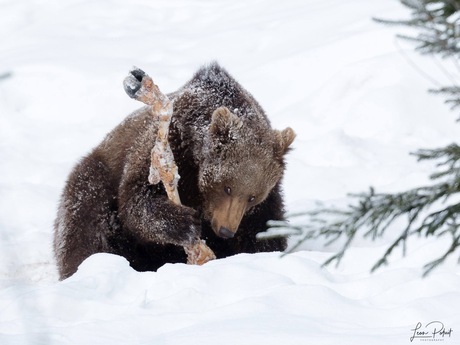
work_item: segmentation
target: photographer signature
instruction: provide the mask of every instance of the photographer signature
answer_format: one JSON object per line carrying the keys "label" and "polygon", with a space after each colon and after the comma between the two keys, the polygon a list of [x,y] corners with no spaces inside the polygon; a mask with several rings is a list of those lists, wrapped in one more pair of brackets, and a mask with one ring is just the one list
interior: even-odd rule
{"label": "photographer signature", "polygon": [[450,338],[453,332],[452,328],[446,329],[443,323],[439,321],[432,321],[425,326],[422,331],[422,323],[418,322],[414,329],[410,329],[413,333],[410,339],[411,343],[415,339],[419,339],[423,341],[435,341],[444,340],[444,338],[448,337]]}

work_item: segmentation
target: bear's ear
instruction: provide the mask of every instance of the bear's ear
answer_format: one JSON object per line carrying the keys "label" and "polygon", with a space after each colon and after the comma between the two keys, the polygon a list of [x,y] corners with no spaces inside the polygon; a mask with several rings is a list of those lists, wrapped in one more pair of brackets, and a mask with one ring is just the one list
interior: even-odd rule
{"label": "bear's ear", "polygon": [[275,130],[274,129],[275,139],[275,152],[280,156],[284,155],[288,150],[289,147],[295,138],[296,136],[295,132],[289,127],[281,131]]}
{"label": "bear's ear", "polygon": [[227,108],[223,106],[218,108],[213,112],[210,127],[210,133],[215,136],[222,138],[227,137],[231,128],[239,128],[242,126],[242,122],[239,117],[230,112],[231,111]]}

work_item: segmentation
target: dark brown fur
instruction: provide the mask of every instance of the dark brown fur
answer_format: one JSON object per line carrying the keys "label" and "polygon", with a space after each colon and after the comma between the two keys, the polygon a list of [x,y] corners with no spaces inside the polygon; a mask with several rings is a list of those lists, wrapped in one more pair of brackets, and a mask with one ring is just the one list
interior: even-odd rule
{"label": "dark brown fur", "polygon": [[[173,120],[170,127],[170,142],[180,174],[179,191],[184,206],[178,206],[169,201],[161,184],[153,186],[148,183],[150,153],[157,129],[147,106],[131,115],[108,135],[103,142],[77,164],[69,177],[62,196],[55,225],[54,249],[61,280],[73,274],[84,259],[97,252],[113,253],[126,257],[133,268],[140,271],[157,269],[165,263],[187,262],[183,247],[202,237],[218,258],[244,252],[251,253],[286,249],[286,239],[256,240],[256,234],[266,230],[268,220],[283,219],[283,205],[280,187],[280,181],[285,167],[283,157],[296,134],[289,128],[280,132],[271,129],[269,122],[259,104],[225,71],[215,63],[198,71],[191,81],[170,96],[174,103]],[[234,238],[220,238],[222,228],[228,229]]]}

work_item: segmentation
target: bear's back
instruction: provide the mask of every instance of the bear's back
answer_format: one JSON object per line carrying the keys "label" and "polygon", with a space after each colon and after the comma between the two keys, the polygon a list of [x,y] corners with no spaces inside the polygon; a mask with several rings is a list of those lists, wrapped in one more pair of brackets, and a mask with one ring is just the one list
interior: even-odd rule
{"label": "bear's back", "polygon": [[250,93],[246,90],[224,69],[215,62],[203,67],[196,72],[192,79],[176,92],[171,94],[177,107],[183,112],[192,108],[196,115],[198,109],[208,122],[214,110],[220,107],[225,106],[236,115],[250,121],[252,120],[270,126],[269,121],[262,108]]}
{"label": "bear's back", "polygon": [[[146,106],[135,111],[131,114],[121,123],[106,135],[105,139],[93,150],[92,155],[97,155],[102,162],[109,168],[117,185],[121,178],[127,162],[131,155],[148,158],[156,135],[156,127],[148,106]],[[148,169],[149,162],[146,166]]]}

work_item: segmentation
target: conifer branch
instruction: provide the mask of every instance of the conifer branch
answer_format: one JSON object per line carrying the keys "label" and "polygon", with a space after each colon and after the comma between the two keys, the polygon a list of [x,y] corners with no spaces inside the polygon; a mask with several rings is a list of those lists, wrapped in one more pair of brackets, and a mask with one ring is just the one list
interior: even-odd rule
{"label": "conifer branch", "polygon": [[[397,35],[397,37],[412,42],[416,44],[416,50],[423,54],[437,54],[444,58],[448,57],[452,57],[455,64],[460,56],[460,0],[401,0],[402,4],[411,10],[411,15],[410,19],[402,20],[389,20],[378,18],[372,18],[378,23],[390,25],[401,25],[413,28],[418,31],[418,35]],[[447,97],[445,102],[450,105],[452,109],[456,109],[460,104],[460,86],[453,85],[435,90],[429,91],[436,94],[441,94]],[[451,78],[454,85],[455,79]]]}
{"label": "conifer branch", "polygon": [[[443,206],[454,196],[459,196],[460,188],[460,147],[453,143],[445,148],[430,150],[420,150],[413,154],[420,160],[438,160],[437,167],[446,169],[433,173],[430,177],[435,183],[396,194],[378,193],[372,188],[367,192],[349,195],[355,200],[344,209],[336,208],[320,208],[316,210],[299,214],[295,216],[308,216],[309,222],[304,227],[297,225],[293,228],[297,232],[303,230],[305,235],[296,246],[308,239],[323,238],[327,240],[326,246],[341,239],[345,241],[337,253],[330,257],[323,265],[328,265],[334,262],[338,265],[357,236],[374,240],[383,236],[390,226],[394,225],[396,220],[401,219],[405,220],[406,225],[400,234],[389,246],[381,258],[372,266],[371,272],[388,263],[389,258],[397,247],[402,247],[402,254],[406,256],[406,243],[409,237],[416,235],[426,237],[452,235],[452,241],[449,249],[437,259],[424,265],[424,276],[443,262],[456,251],[460,249],[460,232],[459,228],[460,208],[460,203],[453,203]],[[284,223],[283,228],[290,228],[289,223]],[[295,245],[290,251],[296,250]]]}

